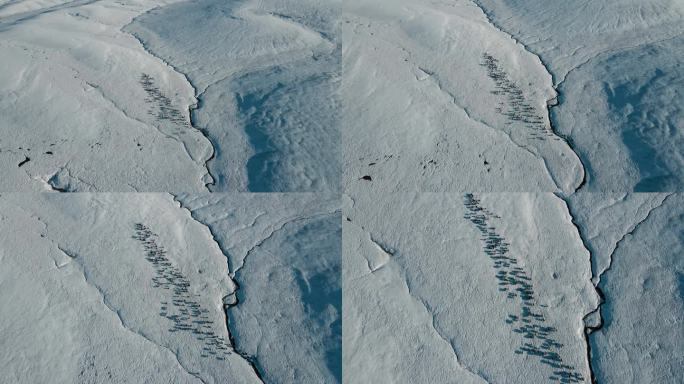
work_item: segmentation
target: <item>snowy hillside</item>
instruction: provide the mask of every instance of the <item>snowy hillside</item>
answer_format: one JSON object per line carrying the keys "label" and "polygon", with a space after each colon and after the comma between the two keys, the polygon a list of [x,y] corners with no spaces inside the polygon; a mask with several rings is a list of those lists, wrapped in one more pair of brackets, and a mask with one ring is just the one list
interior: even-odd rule
{"label": "snowy hillside", "polygon": [[684,366],[682,322],[684,311],[682,300],[682,195],[575,195],[569,208],[561,198],[551,194],[396,194],[379,202],[366,197],[347,202],[345,208],[343,259],[344,350],[345,383],[394,382],[540,383],[544,382],[579,383],[678,383]]}
{"label": "snowy hillside", "polygon": [[514,384],[547,383],[624,384],[683,384],[684,373],[684,0],[0,0],[0,384],[85,383],[427,384],[432,383]]}
{"label": "snowy hillside", "polygon": [[0,52],[3,58],[0,76],[0,156],[4,190],[119,191],[167,191],[340,192],[394,192],[541,191],[571,193],[579,189],[593,192],[678,191],[683,187],[682,80],[684,5],[676,0],[549,1],[525,0],[457,0],[301,1],[213,0],[95,1],[25,0],[0,3]]}
{"label": "snowy hillside", "polygon": [[[197,216],[212,222],[209,227],[191,217],[197,213],[180,207],[170,194],[110,194],[30,195],[4,194],[0,198],[2,236],[0,258],[5,266],[0,272],[0,305],[3,309],[0,324],[2,382],[27,383],[51,382],[150,383],[187,382],[221,383],[302,382],[340,382],[341,335],[340,323],[340,221],[334,203],[322,201],[313,196],[263,197],[260,203],[244,195],[192,199],[192,206],[213,206],[220,219],[205,216],[200,208]],[[249,246],[249,263],[236,268],[225,256],[211,231],[221,231],[221,245]],[[299,205],[300,210],[285,203]]]}
{"label": "snowy hillside", "polygon": [[586,190],[596,192],[657,191],[681,191],[684,185],[682,148],[684,144],[684,110],[681,90],[684,77],[684,3],[677,0],[550,1],[541,6],[536,0],[478,0],[496,26],[526,45],[528,50],[539,55],[554,78],[554,84],[560,92],[558,107],[552,109],[554,125],[558,133],[568,139],[584,162],[587,171]]}
{"label": "snowy hillside", "polygon": [[189,123],[188,106],[194,103],[193,90],[182,76],[160,60],[148,54],[135,38],[120,30],[136,15],[162,3],[145,1],[122,4],[110,2],[74,1],[48,5],[41,2],[25,2],[7,5],[0,10],[0,53],[3,68],[0,72],[0,158],[2,162],[2,190],[125,191],[147,190],[166,191],[201,191],[209,180],[205,164],[212,154],[211,143]]}
{"label": "snowy hillside", "polygon": [[345,188],[355,193],[363,191],[391,192],[414,191],[572,191],[581,184],[584,172],[580,161],[570,147],[553,132],[548,119],[547,102],[555,97],[550,76],[536,56],[528,52],[507,35],[488,23],[485,14],[470,1],[437,2],[423,1],[384,0],[377,2],[352,1],[347,3],[343,31],[343,55],[344,67],[342,93],[345,103],[343,140],[345,151]]}
{"label": "snowy hillside", "polygon": [[337,92],[340,69],[340,49],[335,27],[339,7],[335,2],[179,1],[53,1],[24,0],[0,5],[0,55],[3,59],[0,74],[0,161],[2,165],[2,190],[123,191],[160,191],[187,192],[207,190],[222,191],[337,191],[340,182],[339,107]]}

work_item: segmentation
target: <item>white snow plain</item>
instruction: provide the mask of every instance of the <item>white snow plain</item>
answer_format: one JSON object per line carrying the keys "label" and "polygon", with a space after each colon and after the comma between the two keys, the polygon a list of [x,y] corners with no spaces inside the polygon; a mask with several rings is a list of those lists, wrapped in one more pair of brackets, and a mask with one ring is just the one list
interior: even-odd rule
{"label": "white snow plain", "polygon": [[[316,196],[262,196],[256,199],[246,195],[182,198],[200,211],[196,214],[212,221],[212,230],[228,230],[235,233],[221,235],[223,244],[250,245],[250,263],[233,270],[208,227],[195,219],[169,194],[4,194],[0,197],[1,226],[0,259],[5,267],[0,272],[0,340],[0,361],[4,382],[186,383],[341,382],[339,359],[341,353],[340,306],[340,221],[334,201],[319,201]],[[210,204],[222,218],[202,213]],[[288,220],[296,215],[300,219],[294,224]],[[259,217],[258,223],[250,224],[254,216]]]}

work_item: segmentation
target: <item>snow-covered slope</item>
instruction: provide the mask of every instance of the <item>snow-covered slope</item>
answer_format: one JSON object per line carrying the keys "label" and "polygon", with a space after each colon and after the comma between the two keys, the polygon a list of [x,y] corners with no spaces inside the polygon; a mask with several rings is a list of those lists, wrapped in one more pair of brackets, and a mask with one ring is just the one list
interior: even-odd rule
{"label": "snow-covered slope", "polygon": [[205,163],[212,155],[212,144],[189,123],[188,107],[195,102],[192,88],[182,76],[157,58],[147,53],[136,39],[120,29],[145,10],[166,3],[162,1],[134,1],[123,3],[112,1],[94,1],[47,2],[25,1],[0,8],[0,53],[2,69],[0,73],[0,137],[1,190],[8,191],[54,189],[73,191],[200,191],[209,180]]}
{"label": "snow-covered slope", "polygon": [[346,382],[359,383],[377,380],[392,382],[427,382],[522,383],[555,381],[588,382],[590,376],[583,318],[597,306],[598,297],[591,282],[591,267],[589,256],[562,200],[551,194],[485,194],[480,196],[449,194],[395,194],[381,200],[363,197],[348,202],[345,210],[344,261],[344,360]]}
{"label": "snow-covered slope", "polygon": [[[215,223],[210,228],[195,220],[170,194],[5,194],[0,197],[0,260],[5,267],[0,270],[0,325],[2,381],[18,383],[54,382],[125,383],[194,383],[329,382],[340,381],[340,218],[332,201],[317,200],[315,196],[250,199],[246,194],[227,197],[211,211],[223,214],[222,225]],[[228,271],[229,263],[211,231],[235,232],[232,236],[222,235],[225,241],[254,245],[247,263],[237,271]],[[282,223],[297,212],[303,216],[316,204],[320,214],[286,224]],[[262,219],[252,227],[230,215],[237,206],[242,218],[258,215]],[[183,198],[197,205],[205,199]],[[263,239],[261,231],[270,229],[272,234]]]}
{"label": "snow-covered slope", "polygon": [[478,0],[495,25],[515,37],[541,58],[554,77],[554,82],[561,94],[559,107],[553,109],[554,127],[571,142],[585,164],[587,173],[586,190],[597,192],[660,191],[680,191],[684,186],[684,157],[681,149],[684,142],[684,111],[681,93],[684,57],[681,53],[684,47],[684,2],[673,0],[550,1],[541,3],[535,0]]}
{"label": "snow-covered slope", "polygon": [[205,132],[215,146],[215,157],[207,164],[216,182],[210,189],[217,191],[337,191],[340,182],[339,107],[337,92],[340,69],[340,52],[336,29],[339,5],[337,1],[249,1],[188,1],[149,12],[137,18],[126,30],[136,35],[151,52],[165,60],[187,76],[195,88],[199,104],[193,115],[194,124]]}
{"label": "snow-covered slope", "polygon": [[30,0],[0,4],[0,115],[0,138],[1,190],[14,191],[54,189],[68,191],[155,191],[190,192],[206,190],[206,185],[217,191],[337,191],[341,180],[341,160],[338,88],[341,60],[336,28],[339,5],[335,2],[305,1],[241,2],[162,0],[149,1],[83,0],[66,1]]}
{"label": "snow-covered slope", "polygon": [[210,194],[202,195],[178,196],[183,206],[189,209],[195,218],[208,226],[228,258],[231,277],[240,288],[233,299],[236,304],[228,308],[229,321],[236,347],[241,353],[252,356],[265,382],[274,383],[328,383],[341,382],[341,335],[341,222],[338,197],[333,195],[293,194],[243,195]]}
{"label": "snow-covered slope", "polygon": [[345,199],[343,245],[343,319],[345,383],[362,383],[373,381],[408,383],[448,382],[479,383],[579,382],[584,383],[679,383],[684,366],[684,347],[682,287],[683,194],[579,194],[565,198],[549,194],[395,194],[379,199],[366,196]]}
{"label": "snow-covered slope", "polygon": [[428,191],[573,191],[583,180],[583,167],[570,147],[552,132],[547,113],[547,102],[555,97],[550,76],[537,57],[528,52],[507,35],[488,23],[485,14],[470,1],[438,2],[424,0],[412,1],[346,2],[343,29],[343,55],[344,67],[342,89],[344,112],[345,188],[353,193],[370,190],[378,192]]}
{"label": "snow-covered slope", "polygon": [[149,382],[196,382],[200,378],[206,382],[222,382],[229,376],[234,382],[255,383],[260,382],[248,362],[232,350],[223,310],[222,298],[234,291],[235,287],[228,275],[224,257],[207,228],[193,220],[187,211],[180,210],[170,195],[97,195],[83,194],[61,195],[10,195],[2,195],[2,262],[14,268],[2,268],[2,356],[3,376],[17,382],[42,382],[51,377],[60,382],[103,382],[110,379],[114,382],[144,381]]}

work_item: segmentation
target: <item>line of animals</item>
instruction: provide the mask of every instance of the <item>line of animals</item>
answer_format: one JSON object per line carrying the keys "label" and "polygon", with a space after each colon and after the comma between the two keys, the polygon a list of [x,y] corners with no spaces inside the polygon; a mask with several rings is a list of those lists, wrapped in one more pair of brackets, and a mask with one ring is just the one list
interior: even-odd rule
{"label": "line of animals", "polygon": [[510,123],[520,122],[533,129],[529,136],[533,139],[542,140],[547,138],[551,138],[555,140],[560,140],[552,131],[550,127],[546,125],[544,118],[537,112],[536,108],[528,102],[519,86],[513,81],[499,64],[498,60],[485,52],[481,66],[486,68],[488,75],[495,83],[496,87],[492,94],[505,96],[506,100],[499,103],[496,111],[507,117]]}
{"label": "line of animals", "polygon": [[166,250],[158,243],[158,236],[142,223],[136,223],[134,238],[142,243],[145,253],[145,258],[154,267],[155,275],[152,279],[152,286],[170,292],[171,298],[167,301],[161,301],[159,315],[169,320],[172,325],[168,332],[188,332],[204,344],[201,353],[202,358],[212,356],[218,360],[225,360],[225,356],[232,354],[232,348],[225,338],[216,334],[214,325],[209,316],[209,311],[199,303],[199,295],[189,292],[190,282],[172,262],[168,259]]}
{"label": "line of animals", "polygon": [[485,254],[491,259],[500,291],[507,300],[515,300],[519,302],[519,311],[515,314],[509,314],[504,321],[513,328],[513,332],[521,335],[521,346],[513,352],[517,354],[524,354],[539,358],[540,362],[552,368],[553,372],[549,379],[561,383],[579,383],[584,381],[583,376],[571,365],[565,364],[560,354],[563,345],[553,338],[557,331],[555,327],[549,326],[542,312],[546,306],[537,304],[535,298],[535,293],[532,281],[525,269],[520,266],[515,256],[511,255],[509,248],[510,244],[496,230],[488,221],[492,218],[501,218],[480,205],[480,201],[472,194],[466,194],[464,204],[467,210],[464,218],[473,223],[482,235],[483,246]]}
{"label": "line of animals", "polygon": [[[167,121],[172,123],[172,126],[174,130],[173,134],[177,135],[182,133],[181,128],[185,128],[189,127],[189,123],[185,118],[182,112],[173,106],[171,99],[164,95],[156,85],[153,77],[147,74],[142,73],[139,82],[147,94],[145,101],[151,105],[149,112],[150,115],[154,115],[159,122]],[[167,130],[171,127],[163,127]]]}

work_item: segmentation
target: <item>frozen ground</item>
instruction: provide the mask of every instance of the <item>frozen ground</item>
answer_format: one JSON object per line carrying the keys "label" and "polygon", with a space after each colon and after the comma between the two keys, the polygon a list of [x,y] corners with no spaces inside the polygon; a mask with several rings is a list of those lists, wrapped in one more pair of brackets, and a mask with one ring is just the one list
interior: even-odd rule
{"label": "frozen ground", "polygon": [[[192,211],[184,208],[169,194],[5,194],[0,197],[0,260],[4,266],[0,272],[0,340],[0,364],[3,368],[3,382],[24,383],[52,382],[97,383],[184,383],[339,382],[341,346],[340,313],[340,220],[334,200],[300,195],[251,197],[247,195],[180,198]],[[241,266],[232,264],[242,248],[246,251]],[[211,231],[222,233],[216,241]],[[208,228],[196,216],[211,223]]]}

